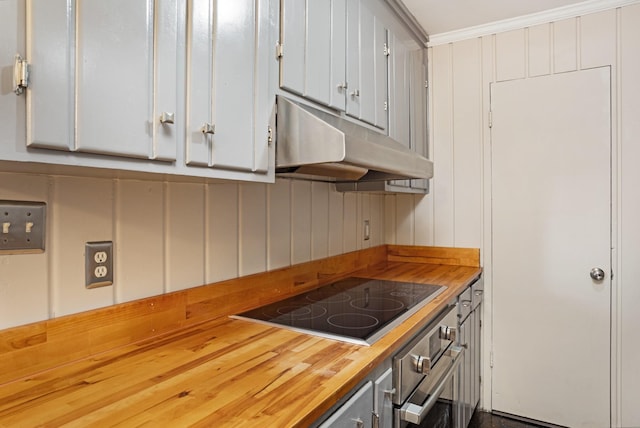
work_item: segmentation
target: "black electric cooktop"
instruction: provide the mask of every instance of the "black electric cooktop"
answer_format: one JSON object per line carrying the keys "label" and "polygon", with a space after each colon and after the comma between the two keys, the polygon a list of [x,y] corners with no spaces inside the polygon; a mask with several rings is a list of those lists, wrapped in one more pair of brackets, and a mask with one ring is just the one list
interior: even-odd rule
{"label": "black electric cooktop", "polygon": [[280,326],[294,330],[358,344],[370,345],[441,293],[446,287],[435,285],[382,280],[354,277],[350,277],[308,292],[271,304],[233,316],[234,318],[247,319],[271,325]]}

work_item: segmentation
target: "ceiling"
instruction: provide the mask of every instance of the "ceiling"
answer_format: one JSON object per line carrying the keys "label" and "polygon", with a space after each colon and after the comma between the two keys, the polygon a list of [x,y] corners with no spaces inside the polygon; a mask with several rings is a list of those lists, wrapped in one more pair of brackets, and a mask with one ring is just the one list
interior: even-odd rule
{"label": "ceiling", "polygon": [[403,0],[403,2],[413,14],[429,35],[444,33],[526,15],[583,2],[579,0],[487,0],[483,1],[473,0]]}

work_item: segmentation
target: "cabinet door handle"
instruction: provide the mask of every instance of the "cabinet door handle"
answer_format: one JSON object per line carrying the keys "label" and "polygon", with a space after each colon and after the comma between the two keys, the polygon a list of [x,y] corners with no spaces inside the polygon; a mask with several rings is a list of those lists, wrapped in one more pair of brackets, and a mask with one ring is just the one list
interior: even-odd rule
{"label": "cabinet door handle", "polygon": [[202,128],[201,131],[205,134],[215,134],[215,125],[207,123],[205,123]]}
{"label": "cabinet door handle", "polygon": [[163,124],[174,124],[175,114],[173,113],[167,112],[163,112],[160,117],[160,122]]}
{"label": "cabinet door handle", "polygon": [[347,82],[342,82],[338,85],[337,86],[338,90],[346,90],[348,86]]}
{"label": "cabinet door handle", "polygon": [[352,94],[349,94],[353,97],[359,97],[360,94],[358,89],[357,89],[350,93]]}

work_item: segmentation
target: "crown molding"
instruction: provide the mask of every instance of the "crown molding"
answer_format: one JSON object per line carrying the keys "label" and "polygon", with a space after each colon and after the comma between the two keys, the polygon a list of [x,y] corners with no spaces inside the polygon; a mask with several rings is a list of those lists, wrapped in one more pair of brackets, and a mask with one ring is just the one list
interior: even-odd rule
{"label": "crown molding", "polygon": [[438,34],[429,35],[429,39],[428,46],[434,46],[493,34],[513,30],[520,29],[535,25],[542,24],[602,11],[625,6],[633,4],[640,3],[640,0],[590,0],[575,4],[509,19],[501,20],[486,24],[466,28]]}

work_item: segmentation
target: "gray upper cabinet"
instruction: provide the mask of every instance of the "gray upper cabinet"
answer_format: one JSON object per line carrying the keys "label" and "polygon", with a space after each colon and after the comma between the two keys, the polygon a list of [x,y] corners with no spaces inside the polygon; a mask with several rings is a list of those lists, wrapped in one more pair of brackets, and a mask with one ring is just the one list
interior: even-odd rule
{"label": "gray upper cabinet", "polygon": [[365,0],[281,0],[280,37],[280,87],[291,92],[337,110],[345,112],[350,116],[386,130],[387,126],[387,82],[386,29],[380,17],[372,11]]}
{"label": "gray upper cabinet", "polygon": [[2,105],[14,105],[27,111],[20,125],[2,122],[2,126],[26,127],[26,135],[14,144],[0,145],[0,160],[35,163],[44,171],[47,164],[103,168],[113,170],[163,174],[167,177],[190,176],[219,179],[274,182],[275,148],[270,142],[274,119],[275,95],[274,69],[277,63],[272,48],[277,37],[276,24],[271,21],[271,0],[139,0],[108,0],[89,2],[74,0],[30,0],[15,8],[17,13],[0,15],[0,27],[11,27],[16,19],[25,36],[18,35],[13,47],[2,47],[1,65],[11,62],[17,51],[29,62],[29,85],[18,98],[12,93],[0,94]]}
{"label": "gray upper cabinet", "polygon": [[34,0],[27,3],[27,56],[31,66],[31,85],[27,93],[27,143],[28,147],[115,155],[145,159],[174,160],[177,152],[175,121],[177,101],[176,69],[178,50],[178,13],[176,0],[141,1],[115,0],[96,2],[85,2],[62,0]]}
{"label": "gray upper cabinet", "polygon": [[268,0],[218,0],[202,1],[190,0],[187,9],[189,13],[187,31],[188,102],[186,132],[187,145],[186,160],[189,165],[262,173],[267,173],[269,165],[268,146],[270,113],[268,92],[269,28],[265,25],[258,25],[268,17]]}
{"label": "gray upper cabinet", "polygon": [[280,37],[280,87],[289,91],[343,112],[346,107],[346,12],[346,0],[281,0]]}
{"label": "gray upper cabinet", "polygon": [[[390,79],[389,126],[389,135],[409,148],[426,157],[427,153],[427,95],[426,56],[425,51],[410,39],[403,39],[390,32],[389,37],[389,43],[391,52]],[[394,180],[389,183],[395,190],[422,193],[427,189],[428,180]]]}
{"label": "gray upper cabinet", "polygon": [[365,0],[347,0],[347,72],[347,105],[346,110],[347,114],[378,127],[382,129],[387,129],[388,116],[387,111],[388,54],[387,39],[387,31],[381,17],[375,14]]}

